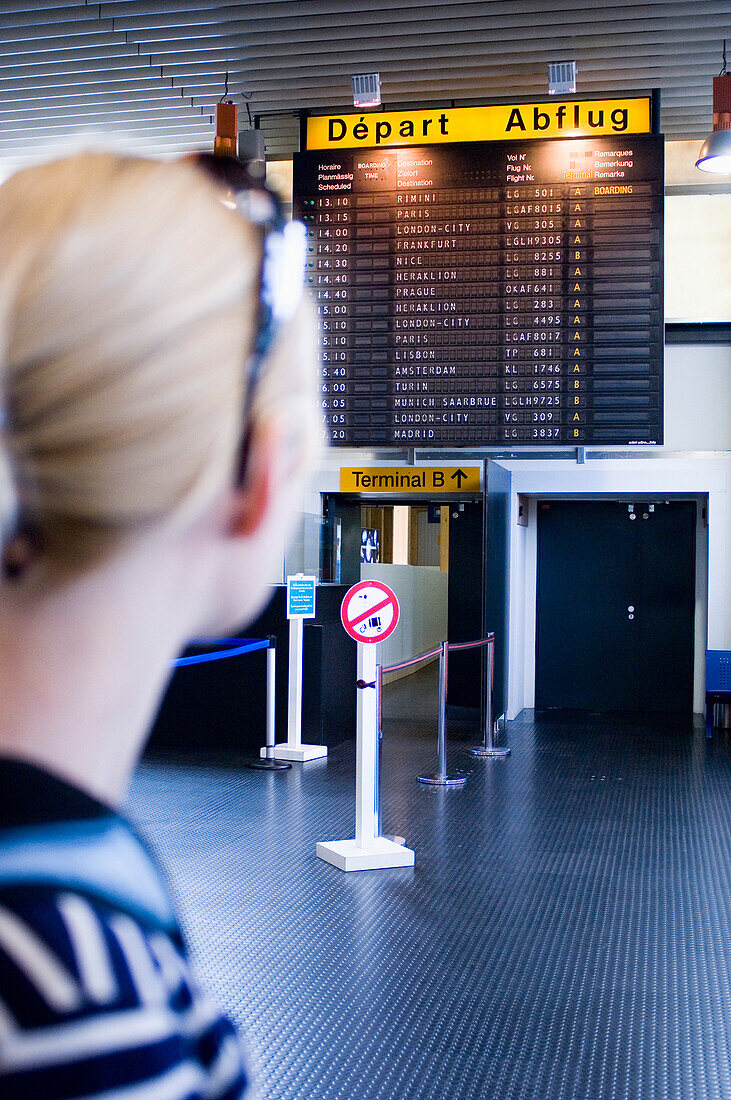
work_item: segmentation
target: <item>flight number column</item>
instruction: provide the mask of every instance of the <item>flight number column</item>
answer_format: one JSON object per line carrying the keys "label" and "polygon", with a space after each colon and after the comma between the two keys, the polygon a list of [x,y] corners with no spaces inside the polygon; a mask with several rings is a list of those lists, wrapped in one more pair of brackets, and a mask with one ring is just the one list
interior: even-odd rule
{"label": "flight number column", "polygon": [[[503,393],[501,397],[501,439],[506,442],[531,443],[546,441],[561,442],[566,436],[567,372],[567,343],[573,342],[568,316],[565,278],[569,243],[567,194],[563,185],[508,184],[504,189],[502,207],[502,230],[501,285]],[[576,342],[586,341],[583,332]],[[513,171],[509,165],[508,180]]]}

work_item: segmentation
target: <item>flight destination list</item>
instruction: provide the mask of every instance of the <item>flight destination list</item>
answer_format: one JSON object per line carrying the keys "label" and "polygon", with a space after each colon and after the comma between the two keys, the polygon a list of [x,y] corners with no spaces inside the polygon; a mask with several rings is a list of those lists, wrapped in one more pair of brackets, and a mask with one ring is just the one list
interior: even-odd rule
{"label": "flight destination list", "polygon": [[295,210],[309,228],[309,278],[319,313],[322,400],[333,443],[342,446],[625,445],[662,443],[663,285],[663,138],[657,134],[588,138],[309,152],[294,157]]}

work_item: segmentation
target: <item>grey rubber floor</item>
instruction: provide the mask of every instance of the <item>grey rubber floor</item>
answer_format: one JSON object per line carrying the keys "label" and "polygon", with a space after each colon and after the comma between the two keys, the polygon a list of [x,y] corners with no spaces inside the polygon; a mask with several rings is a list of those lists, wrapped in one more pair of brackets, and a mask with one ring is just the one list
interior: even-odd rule
{"label": "grey rubber floor", "polygon": [[337,748],[328,759],[274,774],[238,770],[233,764],[147,763],[133,789],[132,814],[157,847],[176,885],[198,965],[223,1006],[246,1030],[261,1096],[267,1100],[699,1100],[731,1100],[731,751],[727,733],[707,744],[702,729],[665,723],[593,722],[582,717],[538,718],[529,712],[509,727],[510,759],[484,763],[468,756],[469,727],[451,727],[449,765],[470,778],[462,791],[419,787],[414,776],[434,767],[434,675],[428,670],[385,689],[384,827],[404,835],[417,854],[415,869],[343,874],[314,857],[315,842],[353,836],[353,745]]}

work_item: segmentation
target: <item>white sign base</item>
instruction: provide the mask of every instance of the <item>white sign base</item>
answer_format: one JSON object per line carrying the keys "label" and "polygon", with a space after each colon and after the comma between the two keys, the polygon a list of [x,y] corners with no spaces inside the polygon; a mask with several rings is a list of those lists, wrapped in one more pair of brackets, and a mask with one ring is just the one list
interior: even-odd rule
{"label": "white sign base", "polygon": [[369,686],[358,688],[356,746],[356,803],[355,838],[316,844],[316,855],[343,871],[351,871],[414,866],[414,851],[379,835],[378,805],[379,765],[378,694],[375,686],[377,673],[376,644],[362,643],[358,644],[357,678]]}
{"label": "white sign base", "polygon": [[[287,741],[274,746],[274,759],[301,762],[328,757],[328,746],[310,745],[306,745],[302,744],[298,747],[291,747]],[[261,747],[260,754],[262,758],[266,758],[266,749]]]}
{"label": "white sign base", "polygon": [[344,871],[351,871],[414,866],[414,851],[382,837],[375,839],[371,848],[361,848],[354,840],[344,840],[317,844],[316,853],[318,857]]}

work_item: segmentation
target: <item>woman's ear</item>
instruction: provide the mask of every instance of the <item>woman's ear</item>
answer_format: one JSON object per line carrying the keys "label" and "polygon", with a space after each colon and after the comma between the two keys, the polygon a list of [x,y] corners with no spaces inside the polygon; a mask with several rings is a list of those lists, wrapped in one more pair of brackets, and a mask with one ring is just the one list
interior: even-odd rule
{"label": "woman's ear", "polygon": [[277,488],[281,489],[280,479],[283,471],[281,429],[274,419],[254,423],[251,427],[247,448],[246,467],[243,482],[232,490],[228,530],[231,536],[249,538],[256,534],[269,518],[270,510],[277,506]]}

